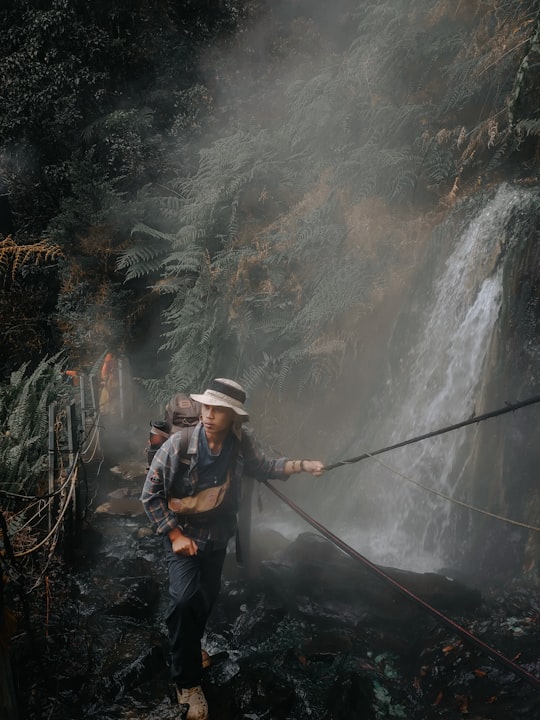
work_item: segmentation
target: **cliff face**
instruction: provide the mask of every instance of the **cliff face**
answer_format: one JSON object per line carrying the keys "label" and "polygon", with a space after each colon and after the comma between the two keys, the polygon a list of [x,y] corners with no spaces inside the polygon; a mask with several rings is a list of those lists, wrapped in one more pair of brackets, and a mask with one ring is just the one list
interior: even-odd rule
{"label": "cliff face", "polygon": [[[513,520],[516,524],[506,523],[488,518],[475,522],[467,562],[496,575],[524,576],[538,584],[540,568],[539,532],[520,525],[540,527],[540,496],[538,480],[540,450],[537,440],[540,427],[540,406],[533,405],[516,412],[490,421],[477,429],[467,480],[463,480],[462,489],[472,500],[491,512]],[[494,407],[538,396],[540,373],[539,323],[540,319],[540,255],[538,210],[539,194],[530,194],[528,203],[513,210],[503,230],[504,251],[503,300],[499,320],[490,345],[489,358],[481,384],[479,413]]]}

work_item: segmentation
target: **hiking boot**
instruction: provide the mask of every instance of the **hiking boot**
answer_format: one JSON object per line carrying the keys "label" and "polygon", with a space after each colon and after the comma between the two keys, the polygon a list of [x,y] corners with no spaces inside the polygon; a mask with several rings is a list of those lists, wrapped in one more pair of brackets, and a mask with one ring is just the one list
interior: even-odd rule
{"label": "hiking boot", "polygon": [[189,709],[186,716],[186,720],[208,720],[208,707],[206,699],[202,690],[201,685],[189,688],[177,688],[177,693],[178,703],[181,704],[189,705]]}

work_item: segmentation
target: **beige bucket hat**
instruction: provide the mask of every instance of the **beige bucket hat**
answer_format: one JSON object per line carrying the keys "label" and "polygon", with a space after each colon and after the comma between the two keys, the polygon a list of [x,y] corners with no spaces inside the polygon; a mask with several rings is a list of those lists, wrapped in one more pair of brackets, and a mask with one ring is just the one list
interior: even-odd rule
{"label": "beige bucket hat", "polygon": [[246,398],[246,394],[242,387],[236,382],[232,380],[223,378],[218,378],[213,380],[203,394],[189,394],[192,399],[201,404],[232,408],[243,423],[249,421],[249,415],[245,410],[244,405]]}

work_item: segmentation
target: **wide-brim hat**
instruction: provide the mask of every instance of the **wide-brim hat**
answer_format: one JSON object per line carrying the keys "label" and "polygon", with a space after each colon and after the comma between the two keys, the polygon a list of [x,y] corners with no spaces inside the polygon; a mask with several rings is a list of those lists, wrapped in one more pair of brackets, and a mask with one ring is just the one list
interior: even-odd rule
{"label": "wide-brim hat", "polygon": [[246,394],[242,387],[236,382],[232,380],[221,378],[217,378],[212,381],[202,395],[196,394],[190,394],[190,397],[201,404],[232,408],[243,423],[249,421],[249,415],[245,409],[244,405],[246,398]]}

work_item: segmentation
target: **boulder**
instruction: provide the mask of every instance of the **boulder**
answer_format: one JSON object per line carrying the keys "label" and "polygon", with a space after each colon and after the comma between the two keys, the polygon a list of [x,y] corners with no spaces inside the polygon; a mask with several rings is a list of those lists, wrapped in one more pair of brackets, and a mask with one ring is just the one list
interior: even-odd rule
{"label": "boulder", "polygon": [[[275,591],[297,603],[297,596],[306,596],[318,602],[337,602],[364,608],[377,615],[388,619],[414,616],[423,611],[420,607],[358,560],[346,554],[324,538],[314,533],[302,533],[291,543],[278,559],[261,562],[261,574]],[[377,566],[387,575],[409,591],[437,609],[458,611],[471,610],[479,606],[481,602],[480,591],[439,573],[420,573],[382,566]]]}

